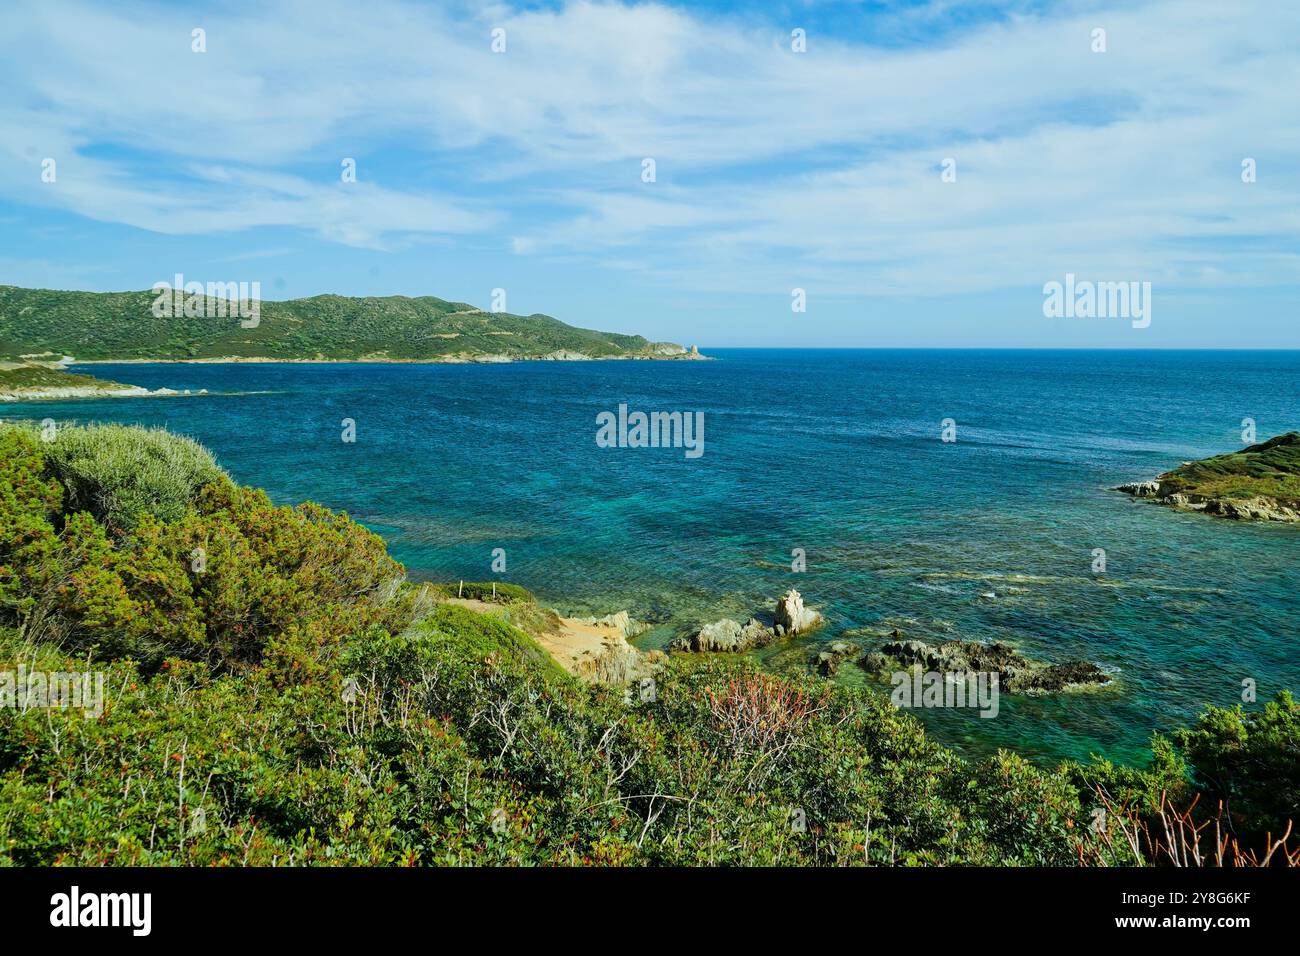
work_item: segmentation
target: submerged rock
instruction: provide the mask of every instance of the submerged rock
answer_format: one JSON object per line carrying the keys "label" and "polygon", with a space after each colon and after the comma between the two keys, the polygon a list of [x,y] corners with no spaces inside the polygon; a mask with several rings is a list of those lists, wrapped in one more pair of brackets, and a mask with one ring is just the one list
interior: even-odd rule
{"label": "submerged rock", "polygon": [[626,638],[634,638],[650,629],[650,625],[630,618],[629,613],[625,610],[616,613],[608,614],[602,617],[577,618],[580,623],[596,626],[607,626],[616,628],[621,631]]}
{"label": "submerged rock", "polygon": [[814,659],[815,664],[819,673],[823,676],[832,676],[837,673],[841,662],[841,658],[829,652],[824,651],[817,654]]}
{"label": "submerged rock", "polygon": [[823,676],[832,676],[837,673],[842,663],[846,660],[856,657],[860,652],[859,646],[851,642],[835,641],[822,650],[813,655],[812,662]]}
{"label": "submerged rock", "polygon": [[1073,660],[1060,663],[1043,662],[1024,657],[1011,645],[999,641],[988,644],[955,640],[934,645],[916,640],[894,640],[884,644],[878,653],[865,655],[858,664],[871,673],[880,673],[890,669],[918,667],[939,673],[960,672],[995,672],[999,674],[999,685],[1008,692],[1032,695],[1060,691],[1079,686],[1099,686],[1110,682],[1110,678],[1097,664],[1084,660]]}
{"label": "submerged rock", "polygon": [[1109,683],[1110,679],[1100,667],[1090,661],[1077,660],[1056,664],[1050,664],[1040,671],[1033,674],[1027,683],[1023,678],[1018,682],[1023,686],[1008,685],[1011,692],[1035,693],[1056,692],[1079,686],[1096,686]]}
{"label": "submerged rock", "polygon": [[858,664],[863,670],[874,675],[884,674],[896,666],[894,660],[880,652],[869,652],[859,659]]}

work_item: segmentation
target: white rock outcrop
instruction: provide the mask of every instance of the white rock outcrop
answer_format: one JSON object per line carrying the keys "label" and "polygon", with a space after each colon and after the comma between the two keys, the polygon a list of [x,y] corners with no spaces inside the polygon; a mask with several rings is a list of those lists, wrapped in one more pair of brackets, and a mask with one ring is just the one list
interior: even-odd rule
{"label": "white rock outcrop", "polygon": [[778,628],[783,628],[786,634],[797,634],[813,629],[823,621],[820,613],[804,606],[801,594],[792,588],[777,600],[774,615],[775,622]]}

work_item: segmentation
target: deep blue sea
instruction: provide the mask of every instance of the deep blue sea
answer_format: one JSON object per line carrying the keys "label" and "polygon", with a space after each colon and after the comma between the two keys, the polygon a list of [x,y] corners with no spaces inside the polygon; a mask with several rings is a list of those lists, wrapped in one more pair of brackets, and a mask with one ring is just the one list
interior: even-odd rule
{"label": "deep blue sea", "polygon": [[[1045,762],[1097,753],[1125,763],[1143,760],[1151,732],[1189,723],[1206,703],[1237,704],[1244,678],[1257,680],[1261,701],[1281,687],[1300,691],[1300,527],[1241,524],[1157,507],[1108,490],[1122,481],[1151,477],[1181,462],[1241,447],[1242,419],[1254,418],[1260,439],[1300,427],[1300,353],[905,350],[705,350],[712,362],[528,362],[504,365],[94,365],[76,370],[149,387],[209,389],[209,396],[6,405],[2,416],[163,425],[205,443],[239,481],[263,487],[280,503],[312,499],[348,513],[383,535],[414,578],[490,580],[493,548],[506,549],[506,580],[526,585],[563,612],[628,611],[663,625],[642,639],[654,647],[688,623],[747,616],[793,585],[831,621],[814,644],[850,631],[867,645],[896,627],[913,637],[1011,640],[1032,657],[1093,659],[1117,674],[1109,689],[1034,699],[1003,696],[996,720],[953,709],[918,712],[938,739],[970,752],[1008,746]],[[597,447],[596,416],[622,403],[637,411],[703,411],[705,452],[693,460],[680,449]],[[769,667],[803,662],[809,646],[769,648]],[[945,418],[956,420],[957,442],[939,440]],[[790,571],[794,548],[806,551],[807,571]],[[340,440],[345,417],[356,421],[356,443]],[[1106,550],[1106,573],[1092,572],[1095,548]],[[865,680],[847,664],[839,680]]]}

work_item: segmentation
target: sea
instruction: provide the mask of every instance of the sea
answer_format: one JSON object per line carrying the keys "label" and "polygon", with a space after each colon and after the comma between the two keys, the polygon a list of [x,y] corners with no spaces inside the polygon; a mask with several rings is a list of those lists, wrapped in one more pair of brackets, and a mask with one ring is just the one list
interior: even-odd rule
{"label": "sea", "polygon": [[[1206,705],[1259,707],[1281,689],[1300,690],[1300,526],[1240,523],[1156,506],[1112,490],[1119,483],[1153,477],[1185,461],[1241,448],[1253,427],[1259,440],[1300,428],[1300,351],[747,350],[701,347],[710,361],[521,362],[506,364],[98,364],[71,369],[150,388],[189,389],[190,396],[30,403],[0,406],[0,417],[160,425],[203,442],[238,481],[265,488],[278,504],[312,500],[346,512],[381,535],[414,580],[498,580],[524,585],[566,615],[624,611],[655,626],[637,642],[650,649],[708,621],[770,612],[775,598],[792,587],[827,618],[821,630],[764,648],[759,661],[772,670],[802,669],[822,644],[850,639],[870,651],[899,630],[907,639],[1008,641],[1034,659],[1095,661],[1113,676],[1107,687],[1035,698],[1002,693],[996,718],[958,707],[915,710],[935,738],[972,756],[1010,748],[1043,765],[1098,755],[1123,764],[1145,763],[1152,734],[1191,724]],[[601,421],[616,420],[622,414],[679,412],[704,426],[698,450],[597,440]],[[833,680],[890,690],[849,662]]]}

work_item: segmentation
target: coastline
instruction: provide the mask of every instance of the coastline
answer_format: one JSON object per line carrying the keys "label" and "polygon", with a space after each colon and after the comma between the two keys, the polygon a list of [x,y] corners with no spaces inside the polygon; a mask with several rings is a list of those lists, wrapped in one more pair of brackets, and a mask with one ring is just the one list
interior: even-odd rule
{"label": "coastline", "polygon": [[432,364],[505,364],[521,361],[581,362],[590,361],[714,361],[716,357],[695,353],[652,355],[638,354],[603,356],[591,356],[580,353],[549,353],[542,355],[526,355],[516,356],[496,354],[469,355],[454,355],[413,359],[369,356],[350,358],[286,358],[262,356],[227,356],[196,358],[137,358],[75,359],[65,364],[78,366],[108,364]]}
{"label": "coastline", "polygon": [[119,388],[73,387],[38,388],[25,391],[0,393],[0,403],[18,403],[32,401],[49,401],[110,398],[154,398],[183,397],[209,394],[207,389],[195,391],[164,388],[151,390],[140,386],[124,386]]}
{"label": "coastline", "polygon": [[1291,431],[1236,451],[1188,462],[1153,479],[1131,482],[1117,486],[1112,490],[1179,510],[1244,521],[1292,523],[1300,522],[1300,503],[1296,496],[1296,475],[1300,473],[1300,432]]}
{"label": "coastline", "polygon": [[[597,356],[564,350],[539,355],[459,354],[414,359],[398,358],[371,354],[354,358],[283,358],[268,356],[224,356],[193,358],[111,358],[79,359],[68,354],[53,362],[0,363],[0,368],[14,369],[26,366],[62,373],[70,366],[179,364],[218,365],[251,364],[315,365],[370,364],[438,365],[443,364],[510,364],[515,362],[674,361],[714,360],[693,348],[670,353]],[[103,380],[99,385],[61,385],[47,384],[5,389],[0,386],[0,403],[92,399],[109,397],[127,398],[178,397],[208,394],[207,388],[193,391],[165,387],[154,389]],[[65,377],[89,379],[95,376],[82,375]]]}
{"label": "coastline", "polygon": [[95,376],[68,372],[62,362],[54,363],[0,363],[0,403],[11,403],[109,398],[138,398],[187,396],[193,394],[208,394],[207,388],[196,391],[160,387],[153,389],[142,386],[99,378]]}
{"label": "coastline", "polygon": [[[953,478],[942,447],[924,444],[926,383],[952,360],[926,354],[888,358],[726,351],[715,365],[692,372],[604,365],[384,372],[288,364],[242,373],[233,365],[185,370],[86,367],[72,370],[148,387],[273,388],[282,394],[266,401],[120,402],[0,405],[0,416],[157,423],[223,450],[247,484],[272,488],[277,502],[316,500],[353,513],[384,537],[417,579],[469,578],[485,570],[486,541],[508,550],[511,575],[564,617],[597,617],[624,609],[657,628],[629,642],[645,650],[664,649],[674,637],[727,616],[743,624],[784,585],[790,546],[806,547],[815,577],[790,577],[831,619],[814,644],[869,639],[843,631],[867,626],[872,652],[886,623],[921,642],[1017,640],[1023,654],[1056,662],[1080,656],[1133,675],[1116,690],[1047,703],[1045,712],[1008,702],[1005,720],[980,723],[976,750],[1011,744],[1020,731],[1068,719],[1072,728],[1031,747],[1034,760],[1086,756],[1108,723],[1142,710],[1163,727],[1189,721],[1189,701],[1222,702],[1213,662],[1247,673],[1262,672],[1271,654],[1264,636],[1220,658],[1206,622],[1230,616],[1256,637],[1292,605],[1275,586],[1261,583],[1234,592],[1236,563],[1288,573],[1286,527],[1265,535],[1221,525],[1213,540],[1236,560],[1203,564],[1190,582],[1178,554],[1202,546],[1209,525],[1104,490],[1225,447],[1204,434],[1238,399],[1225,387],[1184,430],[1141,439],[1141,455],[1124,448],[1096,457],[1104,425],[1086,421],[1020,463],[1010,485],[990,488],[976,471],[959,482],[992,511],[954,542],[924,530],[936,481]],[[718,389],[739,395],[747,384],[777,375],[789,375],[790,395],[717,404],[732,411],[729,453],[679,465],[677,453],[593,451],[575,394],[615,394],[632,381],[649,407],[710,407]],[[1069,360],[1027,355],[971,357],[974,377],[1008,383],[977,394],[980,401],[1010,405],[1021,370],[1071,370]],[[791,422],[810,426],[800,440],[819,479],[751,477],[750,469],[781,442]],[[774,644],[751,657],[774,673],[804,674],[821,648]],[[360,394],[374,394],[356,446],[336,445],[329,409],[354,416]],[[991,466],[1003,458],[996,442],[1032,426],[1013,417],[966,449]],[[863,438],[845,442],[839,418],[824,422],[807,407],[842,397]],[[494,428],[505,379],[529,391],[506,429]],[[895,404],[845,384],[877,379],[901,406],[921,410],[900,424],[883,417]],[[1129,541],[1107,574],[1090,574],[1088,548],[1123,539]],[[1047,533],[1010,541],[1007,529],[1056,527],[1079,551],[1067,554]],[[1120,734],[1108,754],[1135,760],[1145,742],[1136,730]],[[940,740],[957,741],[964,731],[957,720],[923,714]],[[452,445],[467,427],[476,439],[447,460],[425,450]],[[850,687],[871,682],[851,659],[836,677]],[[1163,645],[1155,636],[1175,628],[1192,636],[1186,649]],[[359,491],[334,484],[331,474],[366,476]],[[760,507],[739,507],[737,480]],[[281,462],[309,460],[323,458],[288,475]],[[487,488],[482,478],[500,466],[506,479]],[[1196,378],[1215,362],[1188,357]],[[1286,409],[1255,403],[1270,422]],[[930,543],[918,554],[908,542],[918,532]],[[590,495],[566,500],[558,491],[589,488]],[[865,485],[864,452],[876,465]]]}
{"label": "coastline", "polygon": [[[793,588],[777,600],[771,623],[718,621],[699,629],[698,655],[641,651],[632,642],[644,625],[624,610],[599,617],[565,617],[519,584],[449,581],[414,585],[379,534],[324,506],[275,506],[266,494],[204,493],[220,466],[195,440],[156,429],[74,427],[49,449],[29,430],[12,432],[3,504],[17,516],[52,507],[77,513],[79,500],[59,491],[83,475],[110,489],[139,474],[149,481],[150,496],[113,496],[101,511],[64,524],[71,529],[96,521],[95,540],[108,540],[104,571],[72,595],[59,623],[112,639],[116,622],[92,614],[123,591],[133,607],[177,609],[120,650],[109,679],[141,703],[102,725],[115,736],[90,739],[79,763],[100,791],[86,792],[84,813],[95,816],[122,791],[120,780],[94,773],[106,758],[130,773],[147,739],[169,760],[157,784],[169,799],[185,760],[198,780],[250,755],[271,753],[279,762],[247,777],[249,792],[305,778],[309,808],[335,765],[312,735],[319,726],[336,726],[339,751],[377,762],[407,731],[429,733],[397,753],[397,773],[414,773],[442,754],[455,777],[432,777],[437,793],[484,783],[478,806],[497,808],[501,789],[540,779],[535,791],[571,805],[576,786],[585,807],[662,793],[666,803],[689,802],[704,784],[731,795],[733,786],[769,764],[765,754],[735,750],[779,720],[777,744],[806,763],[772,782],[772,804],[781,815],[792,800],[825,807],[825,780],[846,782],[824,817],[840,828],[852,826],[853,854],[871,860],[865,816],[881,821],[858,781],[885,756],[899,753],[898,764],[882,764],[879,780],[899,782],[896,816],[928,853],[933,839],[912,829],[917,760],[940,777],[943,819],[971,816],[992,800],[972,838],[1000,832],[1008,787],[1026,787],[1015,799],[1038,814],[1045,794],[1059,794],[1061,817],[1017,840],[1078,832],[1090,786],[1141,786],[1164,797],[1169,790],[1156,754],[1137,766],[1113,763],[1111,748],[1078,771],[1046,761],[1039,747],[975,749],[968,720],[954,729],[957,707],[974,721],[1006,715],[1012,735],[1023,738],[1027,713],[1050,707],[1049,720],[1070,727],[1075,709],[1114,712],[1123,701],[1084,693],[1062,703],[1015,700],[1040,696],[1011,681],[1045,674],[1066,691],[1083,663],[1066,660],[1044,670],[1002,643],[922,642],[904,632],[874,656],[861,640],[790,646],[790,667],[769,670],[740,659],[741,638],[770,641],[816,629],[820,615]],[[19,553],[24,581],[66,567],[84,543],[50,521],[29,523],[41,537]],[[193,544],[223,534],[250,560],[221,562],[219,575],[193,567]],[[209,634],[238,635],[247,620],[256,622],[252,660],[211,661]],[[1243,726],[1242,737],[1268,747],[1278,707],[1294,709],[1284,691],[1267,716]],[[992,847],[978,841],[943,863],[989,863]],[[416,802],[398,806],[423,833],[430,815]],[[582,753],[613,761],[589,773],[573,760]],[[140,663],[169,654],[165,668],[138,679]],[[472,742],[486,756],[481,773],[462,759]],[[109,805],[144,832],[151,799],[142,814]],[[268,748],[267,737],[302,742],[302,752]],[[240,750],[230,748],[229,726],[250,727]],[[1267,807],[1255,814],[1265,829],[1286,813]],[[755,817],[756,834],[773,832],[772,813]],[[647,826],[639,816],[629,824],[630,840],[641,840]],[[30,800],[43,806],[49,788],[37,779]],[[786,780],[807,781],[807,797],[790,793]],[[67,671],[66,658],[47,658],[46,671]],[[870,685],[887,668],[893,691]],[[1241,711],[1209,710],[1211,720],[1230,720]],[[220,599],[231,592],[251,595],[252,605]],[[642,762],[657,778],[627,777]],[[601,817],[593,825],[604,842],[611,824]],[[1024,848],[1015,842],[1007,860],[1024,862]],[[1196,805],[1201,793],[1179,794],[1179,805]],[[331,797],[322,813],[336,819],[340,803]],[[33,738],[29,752],[52,747],[44,738]],[[179,469],[186,485],[166,496]],[[904,668],[913,674],[910,684],[892,679]],[[322,670],[301,667],[302,660],[321,660]],[[29,652],[11,636],[11,654]],[[1062,844],[1060,861],[1078,850]],[[556,846],[572,846],[566,830]]]}

